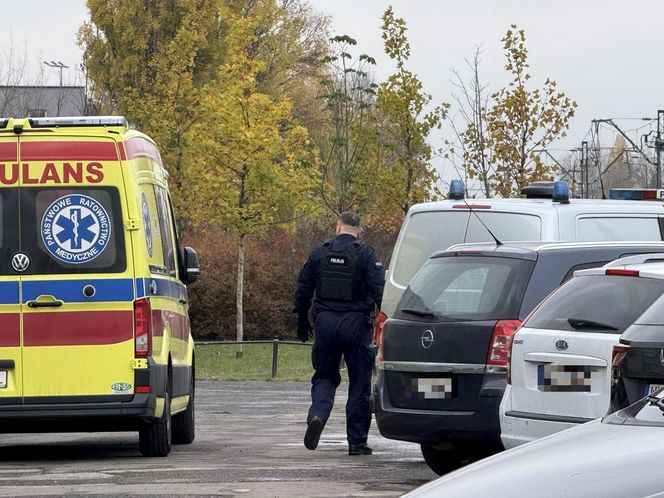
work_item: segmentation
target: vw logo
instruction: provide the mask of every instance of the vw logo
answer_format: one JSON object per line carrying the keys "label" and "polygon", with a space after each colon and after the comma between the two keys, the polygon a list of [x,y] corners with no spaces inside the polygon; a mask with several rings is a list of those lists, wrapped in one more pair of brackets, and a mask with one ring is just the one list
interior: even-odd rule
{"label": "vw logo", "polygon": [[16,272],[23,272],[29,268],[30,262],[29,258],[26,254],[22,253],[18,253],[13,256],[11,261],[12,267]]}
{"label": "vw logo", "polygon": [[426,330],[421,337],[421,343],[423,348],[426,349],[430,348],[434,342],[433,333],[431,330]]}
{"label": "vw logo", "polygon": [[556,349],[563,351],[564,350],[568,349],[568,343],[564,340],[557,340],[555,344]]}

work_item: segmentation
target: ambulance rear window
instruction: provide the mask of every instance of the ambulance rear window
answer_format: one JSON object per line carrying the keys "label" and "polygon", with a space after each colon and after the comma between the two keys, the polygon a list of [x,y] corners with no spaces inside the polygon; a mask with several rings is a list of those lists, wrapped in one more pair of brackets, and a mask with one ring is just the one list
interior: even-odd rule
{"label": "ambulance rear window", "polygon": [[47,274],[123,272],[126,268],[126,260],[124,248],[124,233],[118,191],[114,187],[62,188],[30,188],[22,189],[20,194],[21,230],[21,249],[32,260],[26,274]]}

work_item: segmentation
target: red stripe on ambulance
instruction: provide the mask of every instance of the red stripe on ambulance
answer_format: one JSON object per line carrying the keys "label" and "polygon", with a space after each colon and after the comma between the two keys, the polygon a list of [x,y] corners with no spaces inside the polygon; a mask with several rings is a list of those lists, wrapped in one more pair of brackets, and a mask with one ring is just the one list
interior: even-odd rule
{"label": "red stripe on ambulance", "polygon": [[17,143],[14,141],[10,142],[0,143],[0,161],[16,161],[17,157]]}
{"label": "red stripe on ambulance", "polygon": [[24,346],[62,346],[114,344],[133,339],[133,311],[100,311],[98,312],[41,312],[24,314]]}
{"label": "red stripe on ambulance", "polygon": [[115,143],[111,141],[53,141],[35,142],[27,141],[21,143],[21,161],[51,161],[66,160],[73,161],[77,160],[98,161],[117,161],[118,159]]}
{"label": "red stripe on ambulance", "polygon": [[0,313],[0,347],[20,347],[20,315],[17,313]]}

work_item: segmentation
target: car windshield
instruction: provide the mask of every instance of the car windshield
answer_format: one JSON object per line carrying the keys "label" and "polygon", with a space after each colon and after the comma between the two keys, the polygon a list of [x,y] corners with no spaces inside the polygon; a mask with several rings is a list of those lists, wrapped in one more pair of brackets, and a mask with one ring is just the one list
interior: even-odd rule
{"label": "car windshield", "polygon": [[515,213],[476,211],[477,217],[467,210],[457,210],[455,211],[440,211],[415,213],[409,220],[394,263],[393,276],[396,282],[403,286],[407,285],[412,277],[433,253],[444,250],[453,245],[465,242],[493,242],[494,240],[478,219],[478,216],[500,241],[541,240],[541,220],[538,216]]}
{"label": "car windshield", "polygon": [[451,320],[481,320],[517,318],[525,289],[534,265],[533,261],[501,257],[477,256],[448,256],[430,259],[413,279],[404,294],[396,312],[413,317],[446,319]]}
{"label": "car windshield", "polygon": [[620,334],[640,316],[664,291],[664,280],[658,279],[602,275],[576,276],[554,291],[535,311],[523,325],[531,328]]}

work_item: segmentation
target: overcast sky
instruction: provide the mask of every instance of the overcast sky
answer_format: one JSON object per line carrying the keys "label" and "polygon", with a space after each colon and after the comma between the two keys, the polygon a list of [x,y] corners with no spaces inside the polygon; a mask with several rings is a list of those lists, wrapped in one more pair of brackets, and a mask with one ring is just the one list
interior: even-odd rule
{"label": "overcast sky", "polygon": [[[390,2],[375,0],[310,0],[314,8],[330,16],[332,34],[347,34],[358,40],[358,50],[377,58],[376,77],[382,79],[394,70],[384,53],[380,33],[380,17],[389,4],[393,5],[396,15],[407,19],[412,52],[408,67],[422,78],[425,89],[438,101],[452,102],[451,68],[466,70],[464,59],[472,57],[476,46],[482,45],[484,51],[480,77],[494,90],[507,83],[501,39],[511,23],[526,31],[533,85],[541,85],[547,77],[557,80],[560,89],[576,100],[579,106],[567,139],[557,142],[556,148],[567,149],[579,146],[595,118],[655,118],[659,109],[664,109],[663,71],[664,33],[664,1],[658,0],[548,0],[397,0]],[[81,63],[81,52],[76,45],[76,31],[88,15],[84,0],[26,0],[11,2],[4,0],[0,20],[0,53],[6,54],[10,39],[22,51],[26,46],[31,73],[44,68],[47,83],[58,84],[59,71],[40,65],[43,60],[61,61],[72,68]],[[618,124],[627,131],[645,124],[637,120],[618,120]],[[73,68],[63,72],[64,83],[73,83],[75,76]],[[611,135],[605,127],[603,141],[611,141]],[[647,129],[631,132],[635,139]]]}

